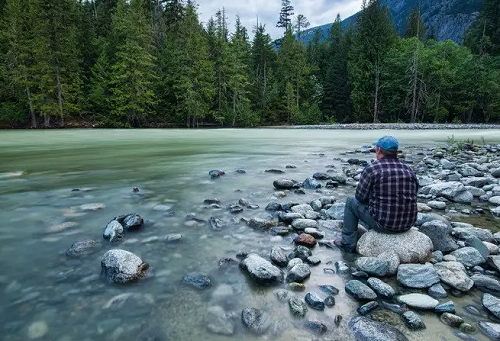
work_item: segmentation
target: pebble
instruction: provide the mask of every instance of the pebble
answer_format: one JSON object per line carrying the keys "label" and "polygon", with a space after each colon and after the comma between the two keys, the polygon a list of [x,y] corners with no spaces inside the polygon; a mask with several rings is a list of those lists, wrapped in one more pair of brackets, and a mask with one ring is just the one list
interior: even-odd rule
{"label": "pebble", "polygon": [[463,322],[464,324],[464,319],[456,315],[446,312],[445,311],[440,317],[441,322],[455,328],[461,327],[460,326]]}
{"label": "pebble", "polygon": [[28,328],[28,337],[31,339],[37,339],[41,338],[47,334],[48,330],[48,326],[46,322],[44,321],[36,321],[31,324]]}

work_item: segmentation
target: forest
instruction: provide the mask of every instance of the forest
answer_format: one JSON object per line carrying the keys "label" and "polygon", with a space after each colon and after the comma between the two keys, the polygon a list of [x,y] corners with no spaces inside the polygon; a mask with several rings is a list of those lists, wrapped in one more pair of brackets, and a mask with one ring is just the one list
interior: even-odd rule
{"label": "forest", "polygon": [[397,34],[388,10],[379,0],[364,0],[357,22],[344,30],[339,15],[325,40],[319,33],[307,46],[299,40],[301,32],[310,25],[303,14],[295,14],[291,0],[283,0],[275,25],[283,29],[283,36],[273,42],[264,23],[256,23],[251,33],[235,17],[231,28],[223,7],[206,23],[200,23],[197,5],[194,1],[169,0],[0,0],[0,128],[108,127],[113,128],[146,127],[248,127],[329,123],[368,123],[372,122],[491,123],[500,121],[500,0],[486,0],[475,24],[466,32],[463,45],[435,39],[432,28],[424,27],[418,6],[409,15],[403,37]]}

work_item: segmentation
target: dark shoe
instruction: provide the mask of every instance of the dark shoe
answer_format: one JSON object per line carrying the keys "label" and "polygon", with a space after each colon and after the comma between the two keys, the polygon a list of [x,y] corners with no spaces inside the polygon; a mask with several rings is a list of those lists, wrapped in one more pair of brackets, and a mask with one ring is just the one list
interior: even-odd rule
{"label": "dark shoe", "polygon": [[333,241],[334,245],[338,247],[341,251],[348,253],[356,253],[356,251],[355,250],[347,249],[345,245],[342,244],[342,240],[341,239],[337,239]]}

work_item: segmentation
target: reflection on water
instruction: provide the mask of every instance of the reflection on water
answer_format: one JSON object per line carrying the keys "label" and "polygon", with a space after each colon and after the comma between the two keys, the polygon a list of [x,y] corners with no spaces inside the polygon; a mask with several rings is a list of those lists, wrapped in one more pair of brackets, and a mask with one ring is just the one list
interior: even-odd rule
{"label": "reflection on water", "polygon": [[[358,304],[345,296],[343,277],[322,271],[343,257],[339,251],[316,246],[314,253],[323,263],[312,269],[311,279],[306,282],[307,291],[295,293],[302,297],[322,284],[331,284],[341,289],[335,307],[319,312],[309,309],[306,319],[321,321],[330,328],[321,338],[305,330],[302,320],[292,318],[287,304],[278,302],[271,288],[255,286],[235,267],[219,270],[218,260],[225,257],[235,258],[240,251],[268,254],[274,244],[291,249],[290,240],[255,231],[233,218],[270,217],[263,208],[271,201],[307,203],[322,195],[309,190],[305,196],[292,193],[281,199],[273,197],[272,181],[281,177],[292,178],[301,181],[315,172],[324,172],[328,164],[342,170],[339,153],[366,145],[381,135],[392,133],[400,139],[402,145],[431,145],[454,134],[455,139],[484,137],[488,143],[498,131],[394,131],[221,130],[205,131],[163,130],[74,130],[70,131],[23,131],[1,132],[0,147],[0,243],[0,315],[2,319],[4,340],[23,340],[38,337],[42,340],[162,340],[166,334],[170,340],[187,340],[258,339],[243,329],[240,319],[241,309],[250,305],[271,312],[273,323],[265,338],[274,340],[351,339],[346,330],[346,321]],[[113,246],[100,237],[106,224],[118,214],[136,212],[147,219],[145,230],[127,234],[119,247],[135,253],[152,265],[151,276],[132,285],[112,287],[100,277],[100,256]],[[209,307],[220,306],[229,314],[234,314],[235,336],[227,337],[211,333],[207,328]],[[454,339],[454,335],[431,314],[424,314],[427,330],[420,333],[405,332],[411,340],[434,338]],[[81,259],[68,259],[64,253],[71,244],[85,238],[95,239],[103,244],[99,252]],[[213,280],[213,288],[198,292],[182,283],[183,275],[193,271],[207,273]],[[261,207],[256,210],[246,210],[237,216],[229,214],[225,206],[237,202],[241,197]],[[205,220],[215,215],[228,223],[223,231],[213,231],[208,224],[185,219],[188,213]],[[353,187],[335,189],[333,194],[341,201],[353,192]],[[179,232],[184,238],[176,243],[164,243],[162,236]],[[207,207],[202,200],[214,197],[222,201],[221,209]],[[458,307],[479,299],[476,293],[454,301]],[[227,175],[212,181],[207,172],[212,169],[224,169]],[[286,170],[284,175],[265,173],[270,167]],[[160,205],[174,205],[175,215],[162,210]],[[332,320],[339,314],[345,316],[338,329]],[[102,204],[100,209],[88,211],[88,204]],[[370,159],[371,155],[357,154],[357,158]],[[235,173],[236,168],[246,170],[245,174]],[[288,164],[296,165],[296,169],[285,169]],[[329,239],[334,237],[331,231],[325,231]],[[132,193],[135,186],[141,192]]]}

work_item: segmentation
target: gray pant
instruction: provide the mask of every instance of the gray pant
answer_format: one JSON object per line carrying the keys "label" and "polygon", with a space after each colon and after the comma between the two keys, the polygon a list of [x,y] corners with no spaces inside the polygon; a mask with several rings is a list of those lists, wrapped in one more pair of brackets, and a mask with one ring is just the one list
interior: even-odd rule
{"label": "gray pant", "polygon": [[360,219],[368,229],[373,229],[382,233],[391,233],[391,232],[382,227],[370,214],[368,205],[360,203],[355,197],[349,197],[346,202],[344,212],[344,218],[342,232],[342,244],[346,252],[355,252],[358,239],[358,225]]}

